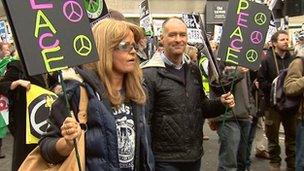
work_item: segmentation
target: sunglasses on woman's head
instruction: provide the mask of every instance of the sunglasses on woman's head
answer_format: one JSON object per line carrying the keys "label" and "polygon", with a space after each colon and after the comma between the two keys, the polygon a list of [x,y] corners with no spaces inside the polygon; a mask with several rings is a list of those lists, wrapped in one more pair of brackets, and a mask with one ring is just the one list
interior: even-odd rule
{"label": "sunglasses on woman's head", "polygon": [[129,52],[134,48],[136,52],[138,49],[138,47],[136,43],[132,43],[132,44],[128,42],[122,41],[118,44],[118,45],[116,49],[119,50],[127,52]]}

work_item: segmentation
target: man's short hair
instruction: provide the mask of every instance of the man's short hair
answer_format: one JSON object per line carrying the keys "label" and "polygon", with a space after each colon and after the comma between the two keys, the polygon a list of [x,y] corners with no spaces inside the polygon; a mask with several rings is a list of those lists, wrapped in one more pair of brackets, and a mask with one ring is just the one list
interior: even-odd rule
{"label": "man's short hair", "polygon": [[278,31],[272,35],[271,40],[272,44],[273,43],[278,41],[278,36],[281,34],[289,35],[288,34],[285,30],[280,30]]}
{"label": "man's short hair", "polygon": [[173,16],[175,17],[170,17],[165,20],[162,24],[162,30],[164,30],[165,26],[168,22],[169,21],[173,19],[175,19],[179,20],[186,25],[186,23],[179,17]]}

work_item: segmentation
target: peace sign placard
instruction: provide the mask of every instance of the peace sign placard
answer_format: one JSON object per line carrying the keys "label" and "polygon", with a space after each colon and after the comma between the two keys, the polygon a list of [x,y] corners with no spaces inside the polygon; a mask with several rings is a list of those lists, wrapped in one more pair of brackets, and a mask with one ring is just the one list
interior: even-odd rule
{"label": "peace sign placard", "polygon": [[57,99],[57,95],[54,93],[36,85],[32,84],[30,88],[26,93],[26,144],[37,144],[39,140],[46,131],[49,125],[47,121],[48,118],[50,113],[53,102]]}
{"label": "peace sign placard", "polygon": [[229,2],[228,13],[223,29],[223,34],[221,38],[219,50],[219,57],[229,65],[239,65],[255,70],[259,68],[261,60],[260,58],[267,33],[268,28],[270,19],[270,12],[266,5],[256,3],[248,0],[233,0]]}
{"label": "peace sign placard", "polygon": [[85,7],[88,15],[89,20],[91,24],[91,26],[95,25],[97,23],[101,20],[107,17],[108,17],[108,9],[106,4],[104,0],[83,0],[84,2]]}
{"label": "peace sign placard", "polygon": [[[33,75],[60,70],[70,67],[92,62],[98,60],[98,57],[86,9],[84,7],[83,0],[64,0],[60,1],[56,0],[41,1],[35,0],[2,0],[13,31],[19,54],[26,66],[27,71],[29,75]],[[100,10],[103,0],[86,2],[85,0],[86,6],[91,5],[91,10],[92,14]]]}

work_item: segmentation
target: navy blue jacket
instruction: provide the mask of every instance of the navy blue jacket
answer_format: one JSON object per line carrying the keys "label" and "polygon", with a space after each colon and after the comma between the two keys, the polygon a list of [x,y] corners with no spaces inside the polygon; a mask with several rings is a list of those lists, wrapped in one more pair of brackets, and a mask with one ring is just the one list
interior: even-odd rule
{"label": "navy blue jacket", "polygon": [[[86,156],[86,170],[99,171],[103,170],[110,171],[119,171],[118,147],[115,120],[110,103],[105,92],[104,87],[96,74],[92,72],[78,69],[76,71],[81,75],[84,80],[82,84],[86,88],[89,97],[88,112],[88,119],[87,123],[88,129],[85,134]],[[132,107],[135,118],[136,130],[136,135],[135,166],[135,170],[145,171],[145,170],[149,171],[154,170],[154,160],[150,146],[149,130],[145,118],[145,106],[139,105],[131,102]],[[65,107],[64,99],[63,96],[57,99],[53,104],[51,114],[49,119],[50,125],[46,135],[40,140],[40,147],[42,155],[45,159],[47,161],[51,163],[60,163],[66,158],[59,155],[55,148],[55,144],[61,136],[60,132],[60,128],[66,116],[64,113]],[[74,81],[67,81],[67,92],[71,108],[75,114],[77,114],[79,101],[81,83]]]}

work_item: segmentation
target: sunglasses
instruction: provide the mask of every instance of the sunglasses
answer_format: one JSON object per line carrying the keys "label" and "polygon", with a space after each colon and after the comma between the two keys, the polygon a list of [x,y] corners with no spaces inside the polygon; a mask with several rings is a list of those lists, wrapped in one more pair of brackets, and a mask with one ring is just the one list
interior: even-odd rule
{"label": "sunglasses", "polygon": [[116,48],[116,50],[120,50],[122,51],[129,52],[134,48],[136,52],[138,49],[138,47],[136,43],[132,43],[132,44],[128,42],[121,41]]}

